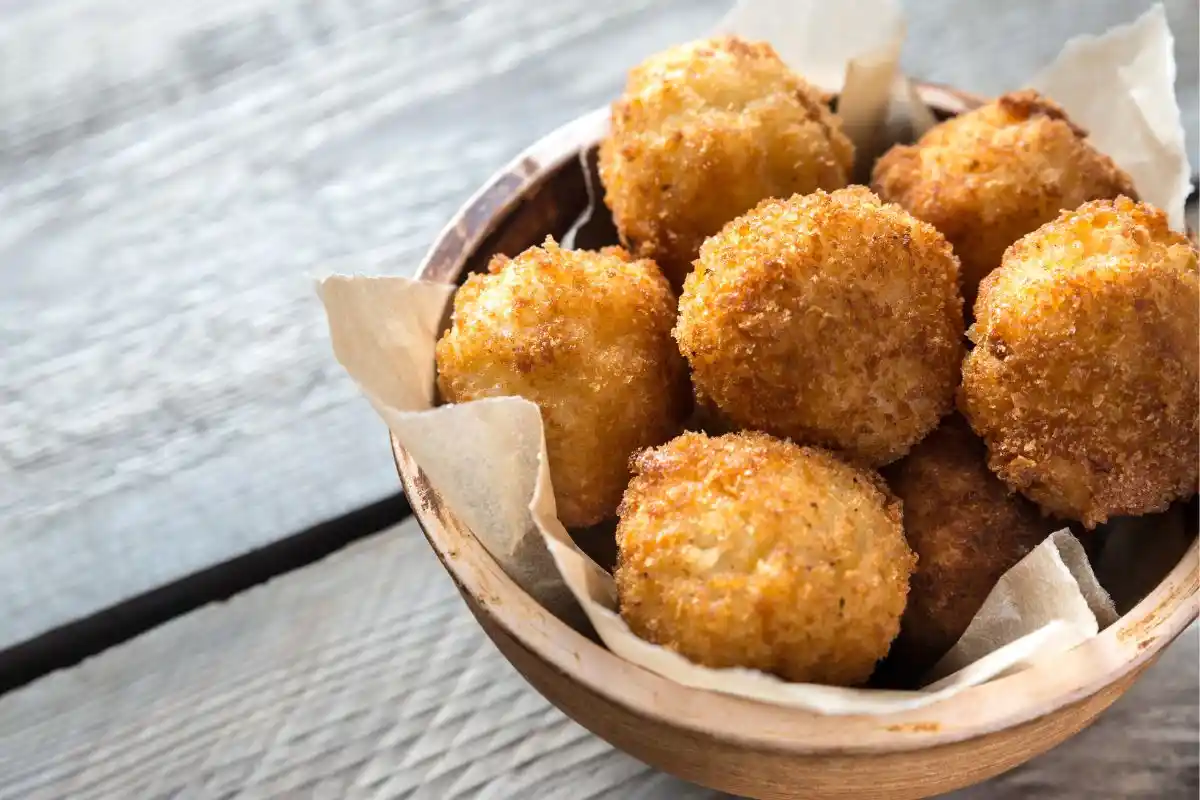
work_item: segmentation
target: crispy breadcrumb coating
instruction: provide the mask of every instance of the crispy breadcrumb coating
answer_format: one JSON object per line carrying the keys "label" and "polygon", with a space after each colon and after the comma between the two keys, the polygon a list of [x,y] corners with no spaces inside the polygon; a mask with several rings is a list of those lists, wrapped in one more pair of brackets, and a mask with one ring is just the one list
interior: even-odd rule
{"label": "crispy breadcrumb coating", "polygon": [[957,262],[943,236],[896,205],[886,205],[862,186],[782,200],[767,200],[705,242],[697,266],[684,285],[675,337],[692,367],[695,387],[735,424],[843,452],[867,465],[880,466],[901,457],[951,410],[963,352],[963,324]]}
{"label": "crispy breadcrumb coating", "polygon": [[907,457],[886,469],[885,476],[892,490],[903,503],[905,536],[918,558],[899,635],[890,658],[904,660],[906,668],[920,674],[933,666],[959,639],[999,579],[1011,568],[1055,530],[1066,526],[1040,514],[1036,506],[1007,488],[987,467],[985,447],[959,415],[950,415],[937,430],[919,443]]}
{"label": "crispy breadcrumb coating", "polygon": [[1182,235],[1170,230],[1163,211],[1120,197],[1117,201],[1096,201],[1066,213],[1015,243],[1005,255],[1002,266],[981,283],[976,322],[968,334],[976,346],[965,360],[959,404],[972,426],[988,442],[990,467],[1008,484],[1040,504],[1047,511],[1093,527],[1111,517],[1163,511],[1171,501],[1197,492],[1200,355],[1200,294],[1196,248]]}
{"label": "crispy breadcrumb coating", "polygon": [[854,150],[820,93],[788,69],[769,44],[724,37],[684,44],[653,56],[631,71],[624,95],[612,105],[610,136],[600,146],[600,171],[606,199],[624,243],[641,256],[654,258],[675,287],[680,286],[704,239],[763,199],[845,186],[853,165]]}
{"label": "crispy breadcrumb coating", "polygon": [[934,225],[949,239],[962,265],[962,292],[970,315],[980,280],[999,265],[1005,249],[1017,239],[1058,216],[1062,209],[1073,209],[1090,200],[1136,195],[1130,176],[1088,142],[1086,132],[1071,122],[1061,107],[1031,89],[1008,94],[980,108],[945,121],[927,132],[914,146],[895,145],[874,166],[872,188],[886,201],[899,203],[917,217]]}
{"label": "crispy breadcrumb coating", "polygon": [[633,462],[636,475],[622,499],[617,530],[618,566],[615,575],[622,616],[636,634],[709,667],[745,667],[770,672],[792,681],[854,686],[865,682],[897,633],[915,559],[903,536],[900,505],[876,473],[847,464],[824,450],[802,447],[759,433],[729,434],[713,438],[700,433],[685,433],[663,446],[640,453]]}
{"label": "crispy breadcrumb coating", "polygon": [[599,252],[563,250],[549,238],[543,247],[532,247],[512,259],[497,255],[489,265],[489,275],[472,274],[455,295],[452,325],[436,345],[439,390],[447,401],[458,402],[516,394],[539,404],[559,518],[568,526],[589,526],[613,514],[629,477],[628,459],[636,450],[664,442],[678,432],[691,407],[685,366],[669,336],[677,304],[669,285],[651,260],[634,260],[621,248],[607,248]]}

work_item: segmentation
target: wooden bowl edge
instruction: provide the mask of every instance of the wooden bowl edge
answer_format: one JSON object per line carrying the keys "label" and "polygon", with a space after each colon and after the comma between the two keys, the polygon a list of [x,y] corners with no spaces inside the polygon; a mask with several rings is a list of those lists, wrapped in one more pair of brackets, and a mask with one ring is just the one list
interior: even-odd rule
{"label": "wooden bowl edge", "polygon": [[[885,716],[826,716],[682,686],[623,660],[547,612],[513,582],[472,534],[445,508],[403,448],[393,439],[393,451],[402,483],[429,543],[465,598],[524,648],[591,692],[635,715],[758,751],[784,751],[793,755],[875,754],[922,749],[959,742],[1009,729],[1057,712],[1106,690],[1150,661],[1196,618],[1195,608],[1187,608],[1187,599],[1196,599],[1195,585],[1188,594],[1155,599],[1154,592],[1122,620],[1143,609],[1144,618],[1132,622],[1149,626],[1138,639],[1120,635],[1120,622],[1068,653],[1054,656],[1052,665],[1033,666],[1021,672],[973,687],[956,696],[926,707]],[[1088,647],[1099,644],[1133,654],[1127,659],[1099,658]],[[1195,541],[1172,575],[1188,571],[1198,558]],[[1112,667],[1097,675],[1096,664]]]}
{"label": "wooden bowl edge", "polygon": [[[402,482],[429,542],[460,590],[511,637],[533,653],[541,653],[535,643],[551,648],[553,657],[538,657],[570,676],[570,664],[588,658],[610,659],[637,673],[625,674],[628,679],[664,683],[670,688],[717,698],[725,713],[709,720],[656,717],[660,722],[755,748],[780,749],[792,754],[874,753],[931,748],[995,733],[1039,719],[1106,690],[1146,664],[1197,618],[1195,568],[1190,585],[1186,585],[1188,566],[1197,563],[1197,541],[1161,585],[1114,626],[1057,661],[1053,670],[1034,668],[971,689],[968,693],[1009,691],[1025,702],[1006,704],[1009,713],[981,719],[964,716],[970,724],[932,727],[926,718],[956,702],[962,695],[921,710],[887,717],[889,724],[881,727],[878,718],[869,718],[875,727],[861,730],[861,718],[818,716],[681,687],[623,661],[542,610],[505,575],[476,540],[419,503],[420,492],[430,490],[409,482],[424,478],[393,439],[393,449]],[[605,129],[607,108],[598,109],[569,123],[535,143],[487,182],[447,225],[417,273],[422,279],[453,282],[466,259],[537,179],[575,156],[581,147],[593,145]],[[944,86],[923,84],[917,89],[930,104],[958,114],[983,102],[981,98]],[[797,715],[824,720],[853,721],[854,736],[832,743],[827,735],[795,737]],[[727,712],[764,714],[763,709],[791,716],[789,726],[769,715],[758,728],[729,731],[715,723],[728,721]],[[1065,681],[1064,661],[1079,662],[1086,647],[1095,649],[1090,667],[1103,663],[1106,669],[1083,682]],[[609,694],[595,681],[586,687],[633,713],[650,713],[632,697]],[[488,601],[515,592],[530,604],[523,616]],[[472,555],[469,571],[461,558],[447,558],[442,549],[449,546]],[[1174,578],[1172,593],[1163,596],[1164,586]],[[1047,678],[1040,687],[1030,683],[1034,676]],[[529,616],[546,618],[531,624]],[[562,640],[551,646],[550,637]]]}
{"label": "wooden bowl edge", "polygon": [[729,793],[757,797],[847,798],[852,800],[923,798],[952,791],[990,779],[1050,750],[1087,727],[1130,688],[1157,656],[1093,695],[1026,722],[991,733],[919,749],[869,753],[841,752],[799,752],[777,749],[757,749],[667,724],[634,710],[615,705],[544,660],[495,621],[467,592],[463,599],[486,634],[514,668],[545,698],[582,726],[630,755],[677,777]]}

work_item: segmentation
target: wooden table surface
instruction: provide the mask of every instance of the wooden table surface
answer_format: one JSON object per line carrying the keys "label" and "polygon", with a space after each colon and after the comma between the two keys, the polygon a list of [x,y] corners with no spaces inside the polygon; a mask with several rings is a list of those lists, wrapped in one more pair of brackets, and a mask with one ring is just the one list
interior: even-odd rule
{"label": "wooden table surface", "polygon": [[[657,48],[705,32],[728,2],[380,0],[0,0],[0,520],[0,686],[11,655],[97,620],[128,621],[129,603],[207,575],[397,492],[384,429],[333,361],[310,278],[328,269],[409,273],[443,222],[487,175],[539,135],[614,96],[628,67]],[[524,686],[478,633],[410,526],[369,540],[234,598],[178,619],[0,698],[0,797],[301,796],[701,796],[614,752],[567,721]],[[966,796],[1191,797],[1196,795],[1196,629],[1096,728],[1040,762]],[[1070,37],[1135,17],[1148,1],[1011,0],[999,5],[909,0],[909,74],[988,94],[1017,86]],[[1168,0],[1189,151],[1197,153],[1197,3]],[[161,610],[128,623],[135,632],[174,612]],[[102,649],[102,637],[74,649],[78,656]]]}
{"label": "wooden table surface", "polygon": [[[314,797],[452,800],[526,798],[709,798],[715,794],[663,775],[618,752],[563,716],[524,682],[480,631],[412,520],[315,564],[240,595],[226,605],[210,605],[64,672],[60,672],[0,698],[0,800]],[[1197,793],[1197,689],[1200,642],[1194,625],[1133,688],[1092,727],[1049,754],[988,783],[951,795],[959,800],[1142,798],[1191,800]]]}

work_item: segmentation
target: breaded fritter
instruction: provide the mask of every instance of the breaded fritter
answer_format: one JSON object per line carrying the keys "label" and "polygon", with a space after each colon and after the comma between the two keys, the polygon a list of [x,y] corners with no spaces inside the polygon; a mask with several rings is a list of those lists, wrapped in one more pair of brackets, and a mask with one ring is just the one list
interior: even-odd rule
{"label": "breaded fritter", "polygon": [[763,199],[845,186],[853,165],[854,150],[820,93],[788,69],[769,44],[724,37],[684,44],[652,57],[631,71],[624,94],[612,105],[611,132],[600,149],[600,171],[606,199],[624,243],[641,256],[654,258],[676,288],[681,285],[704,238]]}
{"label": "breaded fritter", "polygon": [[714,437],[687,432],[663,446],[642,452],[634,461],[635,476],[621,502],[617,531],[618,565],[615,574],[621,614],[636,634],[709,667],[745,667],[770,672],[791,681],[854,686],[865,682],[897,633],[915,557],[903,537],[900,505],[876,473],[849,465],[823,450],[802,447],[757,432]]}
{"label": "breaded fritter", "polygon": [[539,404],[559,519],[567,526],[588,526],[613,515],[629,477],[628,459],[636,450],[664,442],[679,431],[691,405],[685,366],[670,337],[677,300],[652,260],[635,260],[619,247],[598,252],[563,250],[549,238],[543,247],[532,247],[514,258],[494,257],[487,275],[472,274],[455,295],[452,324],[436,347],[439,390],[447,401],[458,402],[516,394]]}
{"label": "breaded fritter", "polygon": [[919,443],[906,458],[889,467],[884,475],[892,490],[903,503],[905,536],[918,558],[900,631],[890,658],[904,660],[904,667],[919,675],[933,666],[959,639],[997,582],[1011,568],[1055,530],[1066,526],[1040,514],[1036,506],[1006,487],[987,467],[985,446],[958,414],[948,416],[937,430]]}
{"label": "breaded fritter", "polygon": [[1113,516],[1163,511],[1172,500],[1190,496],[1197,490],[1200,357],[1200,298],[1196,248],[1184,236],[1169,229],[1165,213],[1151,206],[1122,199],[1087,203],[1021,239],[1006,252],[1002,266],[981,284],[976,321],[968,334],[976,346],[965,360],[959,403],[971,426],[988,442],[990,466],[1005,482],[1056,515],[1080,521],[1089,529]]}
{"label": "breaded fritter", "polygon": [[1031,89],[1005,95],[978,109],[950,119],[929,130],[914,146],[895,145],[874,166],[872,188],[886,201],[899,203],[919,218],[936,226],[949,239],[962,265],[962,291],[970,315],[980,280],[1000,264],[1004,251],[1012,242],[1058,216],[1062,209],[1073,209],[1089,200],[1135,195],[1131,178],[1107,156],[1097,151],[1088,141],[1086,132],[1071,122],[1061,107]]}
{"label": "breaded fritter", "polygon": [[957,262],[943,236],[896,205],[886,205],[862,186],[764,202],[706,241],[682,294],[675,336],[692,367],[695,386],[735,424],[843,452],[866,465],[879,466],[901,457],[951,410],[963,351],[963,324]]}

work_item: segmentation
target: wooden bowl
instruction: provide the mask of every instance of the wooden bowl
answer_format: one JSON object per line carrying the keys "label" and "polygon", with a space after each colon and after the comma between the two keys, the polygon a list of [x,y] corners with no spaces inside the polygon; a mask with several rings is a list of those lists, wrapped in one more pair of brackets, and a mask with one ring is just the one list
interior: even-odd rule
{"label": "wooden bowl", "polygon": [[[429,541],[481,626],[509,661],[540,692],[576,721],[622,750],[678,777],[716,789],[758,798],[919,798],[956,789],[991,777],[1050,749],[1086,726],[1130,687],[1134,680],[1197,615],[1197,541],[1155,589],[1104,633],[1048,663],[975,687],[936,705],[885,717],[823,716],[681,686],[622,660],[606,649],[585,624],[574,627],[546,611],[509,579],[475,537],[442,502],[408,454],[393,441],[395,459],[405,491]],[[457,283],[469,272],[483,270],[493,253],[515,254],[553,234],[560,238],[587,205],[586,159],[596,191],[595,148],[604,131],[607,110],[601,109],[566,125],[532,146],[493,178],[459,212],[434,245],[419,273],[421,279]],[[943,118],[977,106],[980,100],[945,87],[921,86],[922,97]],[[598,202],[594,218],[580,235],[579,247],[616,242],[608,211]]]}

